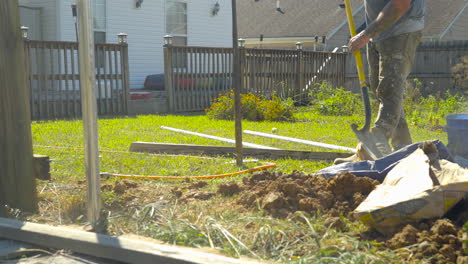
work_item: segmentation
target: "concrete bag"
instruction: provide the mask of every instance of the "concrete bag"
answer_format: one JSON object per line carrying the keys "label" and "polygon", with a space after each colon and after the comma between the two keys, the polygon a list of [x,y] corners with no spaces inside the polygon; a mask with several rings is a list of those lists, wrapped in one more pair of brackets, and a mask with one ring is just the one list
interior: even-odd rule
{"label": "concrete bag", "polygon": [[398,163],[386,176],[384,180],[354,211],[355,216],[367,225],[373,227],[383,234],[391,233],[404,224],[424,219],[440,218],[468,193],[468,169],[461,168],[458,164],[439,158],[437,149],[432,142],[425,142],[418,149]]}

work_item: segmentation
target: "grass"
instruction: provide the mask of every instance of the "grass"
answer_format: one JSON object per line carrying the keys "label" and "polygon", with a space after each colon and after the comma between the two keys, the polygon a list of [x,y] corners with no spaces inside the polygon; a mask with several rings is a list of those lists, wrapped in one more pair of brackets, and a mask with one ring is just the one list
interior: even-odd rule
{"label": "grass", "polygon": [[[394,252],[384,248],[376,242],[360,241],[354,234],[365,229],[362,224],[346,221],[346,231],[341,232],[327,227],[320,215],[299,214],[293,219],[277,219],[270,217],[260,209],[254,212],[247,211],[232,204],[232,198],[215,197],[206,201],[179,203],[170,191],[181,186],[181,181],[153,181],[143,180],[138,182],[141,193],[128,193],[120,194],[108,189],[103,190],[102,199],[108,214],[110,233],[116,235],[132,233],[162,240],[168,243],[197,247],[210,247],[232,256],[247,256],[281,262],[296,263],[390,263],[399,261]],[[207,175],[233,172],[238,170],[231,158],[219,157],[181,157],[132,153],[127,151],[132,142],[139,141],[227,146],[231,144],[160,129],[162,125],[234,139],[234,122],[209,120],[203,115],[192,114],[183,116],[167,115],[161,116],[155,115],[99,119],[99,149],[117,151],[101,153],[101,171],[125,174],[176,176]],[[86,187],[83,182],[85,178],[82,121],[65,121],[34,122],[32,126],[34,153],[50,156],[54,161],[51,166],[52,182],[37,181],[41,212],[37,215],[29,216],[30,221],[82,225],[84,220]],[[362,116],[340,117],[324,116],[300,108],[296,116],[299,122],[243,122],[244,129],[270,133],[275,127],[280,135],[351,147],[357,143],[349,124],[363,122]],[[310,174],[331,165],[331,162],[300,161],[288,159],[274,160],[277,164],[276,170],[289,173],[296,169]],[[244,141],[289,150],[324,150],[309,146],[248,135],[244,135]],[[413,127],[411,131],[415,142],[434,138],[447,142],[446,133],[440,130],[434,131]],[[230,181],[241,181],[243,175],[227,179],[210,180],[207,189],[214,190],[219,183]],[[103,185],[112,187],[119,180],[113,179],[103,179]],[[249,163],[248,167],[254,167],[259,163]],[[52,148],[44,146],[59,146],[68,148]]]}
{"label": "grass", "polygon": [[[167,126],[234,139],[234,125],[232,121],[219,121],[207,119],[204,115],[182,116],[164,116],[149,115],[142,116],[99,120],[99,143],[100,149],[126,152],[132,142],[137,141],[225,146],[233,146],[228,143],[174,132],[161,129],[160,126]],[[101,170],[114,173],[150,175],[195,175],[212,174],[236,171],[235,165],[226,164],[219,166],[219,159],[226,163],[229,159],[220,158],[214,159],[204,159],[185,157],[155,157],[151,155],[131,153],[101,153]],[[271,133],[273,127],[277,129],[279,135],[298,138],[332,144],[353,147],[358,143],[350,128],[349,124],[362,122],[362,118],[357,116],[349,117],[322,116],[311,112],[302,111],[296,115],[300,122],[243,122],[243,128],[262,132]],[[53,122],[36,122],[32,124],[33,136],[34,145],[83,148],[83,133],[81,121],[55,121]],[[56,160],[53,167],[54,177],[77,177],[84,174],[83,161],[83,151],[35,147],[35,153],[47,155]],[[325,151],[322,149],[291,142],[265,138],[243,134],[243,141],[290,150],[306,150]],[[295,169],[300,169],[308,173],[314,172],[318,169],[331,164],[324,162],[296,161],[286,159],[277,161],[279,170],[289,172]],[[446,143],[446,135],[442,130],[432,131],[426,129],[412,128],[412,134],[415,141],[434,139],[440,139]]]}

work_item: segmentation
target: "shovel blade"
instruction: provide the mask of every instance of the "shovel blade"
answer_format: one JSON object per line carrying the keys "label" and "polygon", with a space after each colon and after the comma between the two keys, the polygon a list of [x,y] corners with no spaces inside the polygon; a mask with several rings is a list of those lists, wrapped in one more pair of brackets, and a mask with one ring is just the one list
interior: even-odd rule
{"label": "shovel blade", "polygon": [[358,130],[356,125],[353,124],[352,127],[353,131],[358,139],[362,144],[362,146],[367,153],[375,160],[376,160],[385,156],[389,154],[392,150],[388,149],[387,153],[382,153],[382,152],[377,146],[377,144],[382,143],[369,131],[371,130],[361,129],[363,130]]}

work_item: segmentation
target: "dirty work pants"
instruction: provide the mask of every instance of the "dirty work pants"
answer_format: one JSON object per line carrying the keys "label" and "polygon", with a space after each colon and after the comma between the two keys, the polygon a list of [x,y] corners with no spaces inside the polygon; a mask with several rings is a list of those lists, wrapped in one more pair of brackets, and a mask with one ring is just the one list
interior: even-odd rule
{"label": "dirty work pants", "polygon": [[391,140],[392,147],[396,150],[412,143],[412,141],[407,123],[404,117],[403,102],[403,95],[406,83],[406,79],[410,72],[412,67],[417,47],[420,41],[422,34],[420,30],[419,32],[406,33],[386,39],[373,42],[371,40],[367,46],[367,54],[369,66],[369,78],[371,91],[374,91],[379,101],[379,110],[375,126],[381,128],[386,133],[386,137]]}

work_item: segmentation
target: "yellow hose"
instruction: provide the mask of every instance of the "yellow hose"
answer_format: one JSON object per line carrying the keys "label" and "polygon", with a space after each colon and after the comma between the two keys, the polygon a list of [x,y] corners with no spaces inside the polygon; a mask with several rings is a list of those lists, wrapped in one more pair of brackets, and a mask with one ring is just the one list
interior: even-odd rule
{"label": "yellow hose", "polygon": [[106,176],[112,176],[120,178],[128,178],[149,179],[153,179],[157,180],[161,179],[178,180],[182,180],[187,178],[194,179],[214,179],[230,177],[242,174],[265,170],[276,166],[276,164],[274,163],[267,163],[266,165],[260,166],[254,168],[231,173],[216,175],[194,176],[150,176],[134,175],[112,174],[106,174]]}

